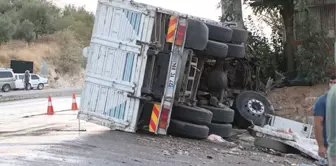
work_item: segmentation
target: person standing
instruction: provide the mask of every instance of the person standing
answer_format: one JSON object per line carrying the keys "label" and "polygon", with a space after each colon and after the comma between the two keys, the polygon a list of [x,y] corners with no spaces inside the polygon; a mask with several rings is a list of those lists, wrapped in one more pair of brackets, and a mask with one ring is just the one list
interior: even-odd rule
{"label": "person standing", "polygon": [[[328,145],[326,133],[326,104],[328,93],[325,94],[319,97],[314,106],[314,112],[313,110],[314,118],[314,122],[315,136],[318,146],[318,152],[319,156],[325,158],[326,156]],[[334,75],[330,77],[329,82],[329,89],[334,85],[336,84],[336,75]]]}
{"label": "person standing", "polygon": [[336,86],[333,86],[329,91],[328,93],[326,105],[326,128],[327,138],[328,148],[327,148],[328,164],[330,166],[336,166]]}
{"label": "person standing", "polygon": [[24,82],[25,90],[30,90],[29,84],[30,80],[30,75],[29,70],[26,70],[24,76]]}

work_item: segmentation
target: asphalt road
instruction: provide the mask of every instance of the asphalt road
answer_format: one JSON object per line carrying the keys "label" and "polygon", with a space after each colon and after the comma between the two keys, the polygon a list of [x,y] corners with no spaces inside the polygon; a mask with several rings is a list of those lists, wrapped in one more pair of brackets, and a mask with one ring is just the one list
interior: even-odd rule
{"label": "asphalt road", "polygon": [[[62,111],[70,108],[71,104],[71,96],[67,97],[57,97],[53,98],[53,105],[56,112],[53,116],[44,115],[47,110],[47,99],[34,99],[0,103],[0,165],[30,166],[51,165],[78,166],[103,165],[124,166],[128,165],[135,166],[195,166],[199,165],[214,166],[220,165],[233,166],[243,165],[258,166],[294,165],[306,160],[299,156],[289,157],[277,156],[261,152],[254,148],[248,136],[244,136],[245,142],[238,143],[237,147],[232,147],[210,143],[203,140],[195,140],[166,136],[155,136],[148,134],[135,134],[115,131],[111,131],[107,128],[90,123],[80,121],[80,125],[76,117],[77,111]],[[78,97],[76,102],[80,103],[80,97]],[[237,140],[243,140],[240,136]]]}

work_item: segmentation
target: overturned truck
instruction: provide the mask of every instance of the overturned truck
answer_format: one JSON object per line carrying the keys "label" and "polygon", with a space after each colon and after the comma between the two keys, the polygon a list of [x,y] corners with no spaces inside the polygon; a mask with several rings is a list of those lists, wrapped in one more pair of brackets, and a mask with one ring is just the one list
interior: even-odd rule
{"label": "overturned truck", "polygon": [[84,54],[88,60],[86,71],[85,83],[82,93],[78,118],[115,129],[130,132],[135,132],[139,129],[145,129],[156,134],[170,134],[199,139],[205,138],[210,134],[216,134],[224,137],[230,137],[233,123],[242,128],[248,127],[251,123],[262,126],[267,122],[265,113],[269,114],[273,113],[273,109],[269,101],[262,95],[253,91],[257,84],[245,75],[252,71],[244,69],[246,61],[245,54],[245,43],[248,37],[248,31],[236,28],[234,23],[223,23],[179,13],[136,2],[123,0],[99,0],[90,46],[84,49]]}

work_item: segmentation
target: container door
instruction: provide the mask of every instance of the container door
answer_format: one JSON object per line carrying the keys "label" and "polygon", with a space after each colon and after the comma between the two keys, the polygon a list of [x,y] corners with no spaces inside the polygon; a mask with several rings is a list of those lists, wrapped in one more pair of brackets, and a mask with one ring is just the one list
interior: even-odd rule
{"label": "container door", "polygon": [[98,3],[95,22],[91,42],[89,49],[85,83],[82,93],[79,115],[79,119],[88,121],[114,129],[132,132],[136,132],[136,127],[139,109],[139,101],[138,97],[141,96],[141,89],[143,82],[147,57],[148,44],[139,45],[139,43],[149,43],[153,26],[155,10],[147,10],[145,6],[141,5],[136,5],[135,3],[123,0],[99,0]]}

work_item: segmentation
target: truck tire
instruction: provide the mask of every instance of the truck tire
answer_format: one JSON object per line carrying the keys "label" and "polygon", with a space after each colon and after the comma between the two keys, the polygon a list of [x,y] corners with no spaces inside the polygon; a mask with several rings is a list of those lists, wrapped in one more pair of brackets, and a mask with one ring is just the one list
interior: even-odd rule
{"label": "truck tire", "polygon": [[233,31],[231,28],[227,27],[223,27],[219,25],[216,25],[206,24],[209,30],[209,39],[212,40],[225,43],[231,41],[232,37]]}
{"label": "truck tire", "polygon": [[224,58],[227,57],[229,48],[228,49],[228,45],[223,43],[218,42],[209,40],[207,45],[204,51],[204,54],[208,56],[220,58]]}
{"label": "truck tire", "polygon": [[209,30],[207,26],[202,22],[194,20],[189,19],[188,21],[188,25],[186,38],[185,47],[188,48],[201,51],[205,49],[207,45],[209,36]]}
{"label": "truck tire", "polygon": [[[240,93],[236,98],[233,106],[236,111],[235,117],[235,121],[244,122],[244,120],[239,119],[243,118],[249,122],[252,121],[255,125],[259,126],[263,126],[266,124],[268,117],[264,114],[274,114],[274,109],[269,100],[264,96],[256,92],[252,91],[247,91]],[[239,122],[234,122],[237,123]]]}
{"label": "truck tire", "polygon": [[[250,121],[248,121],[242,116],[241,115],[239,111],[235,110],[234,120],[233,125],[241,129],[247,129],[252,125]],[[235,103],[234,104],[235,106]]]}
{"label": "truck tire", "polygon": [[234,43],[239,44],[244,43],[246,42],[248,38],[248,34],[249,32],[243,29],[236,28],[232,28],[233,32],[231,42]]}
{"label": "truck tire", "polygon": [[221,108],[210,106],[203,105],[201,107],[211,111],[213,114],[212,122],[219,123],[232,123],[234,119],[234,110],[228,107]]}
{"label": "truck tire", "polygon": [[199,125],[181,121],[179,120],[172,119],[170,122],[169,128],[168,129],[168,133],[174,135],[179,136],[196,139],[205,139],[208,137],[209,133],[209,129],[207,126],[203,125]]}
{"label": "truck tire", "polygon": [[220,136],[224,138],[228,138],[231,137],[232,131],[232,125],[230,124],[222,124],[212,123],[208,125],[207,125],[209,129],[209,134],[214,134]]}
{"label": "truck tire", "polygon": [[263,138],[257,137],[256,136],[254,143],[255,146],[265,148],[276,150],[276,151],[284,153],[297,153],[297,150],[296,150],[292,147],[281,142],[272,139],[261,137]]}
{"label": "truck tire", "polygon": [[184,121],[201,125],[210,124],[213,116],[213,113],[210,111],[203,108],[197,107],[192,107],[184,105],[175,105],[173,108],[172,114],[172,118]]}
{"label": "truck tire", "polygon": [[231,44],[227,43],[228,47],[228,56],[231,57],[240,58],[244,58],[245,56],[245,46],[240,44]]}

